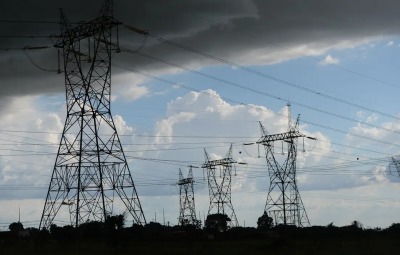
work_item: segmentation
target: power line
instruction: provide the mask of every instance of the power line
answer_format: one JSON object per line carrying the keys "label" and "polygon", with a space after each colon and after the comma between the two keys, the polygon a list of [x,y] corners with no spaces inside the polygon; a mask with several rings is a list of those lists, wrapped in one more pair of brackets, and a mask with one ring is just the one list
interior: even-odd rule
{"label": "power line", "polygon": [[[167,186],[171,185],[170,182],[176,179],[166,179],[161,177],[153,176],[151,177],[162,178],[162,180],[144,179],[139,179],[137,186]],[[28,190],[43,189],[47,187],[43,186],[21,185],[0,185],[0,190]],[[308,175],[358,175],[356,174],[363,175],[376,175],[376,173],[368,172],[363,173],[362,171],[347,172],[349,173],[343,172],[332,173],[326,172],[327,173],[321,172],[307,172]],[[257,179],[261,177],[268,177],[268,175],[265,171],[265,173],[261,174],[248,175],[243,177],[235,177],[235,179]],[[202,184],[205,182],[202,177],[194,178],[197,184]],[[217,181],[218,180],[223,178],[216,177]]]}
{"label": "power line", "polygon": [[[188,150],[196,149],[213,148],[218,148],[227,147],[225,146],[205,146],[207,147],[201,146],[203,147],[191,147],[177,148],[155,149],[132,150],[125,150],[125,152],[135,153],[140,152],[153,152],[151,151],[158,152],[167,151]],[[26,152],[30,154],[20,154],[0,155],[1,156],[30,156],[28,155],[36,156],[41,156],[39,155],[47,156],[52,155],[55,153],[53,152],[49,152],[33,151],[29,150],[13,149],[0,149],[1,150],[13,151],[20,152]],[[340,158],[317,154],[306,152],[306,155],[310,155],[322,157],[326,158],[339,159],[341,159]],[[337,152],[328,150],[325,150],[330,152],[342,154],[347,156],[351,156],[356,157],[354,156],[368,158],[368,157],[346,153]],[[235,146],[240,146],[243,144],[237,144],[231,143]],[[276,148],[280,149],[283,147],[276,146]],[[312,146],[308,146],[306,147],[310,147]],[[301,150],[298,152],[302,152]],[[281,153],[277,153],[275,154],[279,154]]]}
{"label": "power line", "polygon": [[[204,145],[211,144],[232,144],[235,146],[240,146],[247,141],[243,141],[241,142],[220,142],[186,143],[180,143],[158,144],[153,144],[149,143],[143,144],[130,144],[120,143],[123,145],[137,145],[158,146],[172,145],[183,144],[206,144]],[[125,150],[125,152],[138,152],[159,151],[170,151],[179,150],[194,149],[213,148],[226,147],[224,146],[219,146],[215,145],[215,146],[190,147],[178,148],[153,149],[131,150]],[[56,144],[52,145],[44,144],[36,144],[21,142],[15,142],[18,144],[0,144],[2,146],[28,145],[29,146],[38,146],[51,147],[55,148]],[[355,156],[363,158],[365,156],[349,153],[345,153],[337,151],[325,149],[317,147],[309,146],[305,145],[303,146],[316,149],[349,156]],[[307,152],[307,154],[311,155],[315,155],[324,157],[328,157],[326,156],[320,155]],[[282,147],[276,146],[274,147],[278,149],[282,149]],[[0,149],[1,150],[10,150],[8,149]],[[244,146],[245,153],[247,151]],[[298,152],[302,152],[300,149]],[[5,139],[0,139],[1,141]],[[251,155],[247,155],[251,157]],[[10,140],[5,140],[8,141]]]}
{"label": "power line", "polygon": [[245,67],[240,65],[226,60],[200,51],[180,44],[163,38],[153,34],[149,33],[149,36],[151,36],[162,42],[191,52],[217,61],[250,73],[287,85],[307,92],[319,96],[357,108],[391,118],[393,119],[400,120],[400,118],[396,116],[389,114],[376,110],[360,105],[326,94],[320,92],[285,80],[275,77],[271,75],[260,72],[250,68]]}
{"label": "power line", "polygon": [[[210,75],[206,74],[202,72],[196,71],[189,68],[172,63],[150,55],[139,52],[134,52],[135,54],[157,61],[161,62],[168,65],[176,67],[189,72],[197,74],[210,79],[215,80],[219,82],[255,93],[261,95],[278,100],[282,101],[287,102],[287,100],[281,97],[270,94],[265,92],[250,88],[249,87],[232,82]],[[327,111],[301,103],[296,102],[291,100],[291,104],[300,106],[301,107],[328,115],[339,118],[349,121],[362,124],[371,127],[375,128],[389,132],[400,134],[399,131],[389,129],[375,125],[352,118],[341,115]],[[124,52],[133,53],[131,50],[123,48],[120,49]]]}
{"label": "power line", "polygon": [[[304,172],[312,170],[316,168],[319,171],[333,170],[337,170],[341,168],[347,168],[352,166],[363,165],[368,165],[372,163],[379,162],[385,162],[385,163],[390,161],[389,159],[381,158],[374,158],[376,159],[362,160],[348,163],[349,161],[342,163],[319,165],[312,166],[300,168],[299,170]],[[197,163],[201,165],[202,161],[189,161],[165,159],[146,158],[140,157],[134,157],[135,159],[155,162],[165,164],[173,164],[173,162],[182,163]],[[259,169],[263,170],[267,168],[267,165],[262,165],[247,163],[247,165],[252,166],[264,166],[261,168],[251,167],[250,170]],[[20,174],[39,175],[37,174],[24,172],[6,171],[1,171],[4,173],[16,173]],[[176,175],[176,173],[173,173],[150,168],[141,166],[137,166],[145,169],[158,171]],[[24,163],[31,164],[33,163],[20,161],[16,161]],[[53,167],[49,165],[41,165],[39,166]],[[314,154],[314,155],[323,157],[323,155]],[[344,160],[342,159],[333,157],[331,158],[335,159]],[[156,177],[156,176],[149,175],[149,176]],[[138,175],[144,175],[143,173]],[[373,165],[376,166],[376,164]],[[278,154],[280,153],[275,153]]]}
{"label": "power line", "polygon": [[[302,120],[302,122],[337,132],[350,135],[356,137],[384,144],[393,146],[400,147],[400,145],[393,143],[376,139],[370,137],[364,136],[334,128],[315,123],[308,121]],[[157,77],[146,73],[129,68],[125,67],[115,64],[112,65],[124,70],[142,75],[171,85],[177,85],[178,83],[162,78]],[[281,115],[287,117],[281,114],[274,112],[270,110],[248,104],[243,103],[236,100],[218,96],[220,98],[228,102],[231,102],[239,105],[243,105],[249,107],[253,107],[259,110],[269,112],[275,115]],[[185,85],[179,84],[178,86],[195,92],[207,95],[213,97],[217,97],[205,91],[201,91]]]}
{"label": "power line", "polygon": [[400,88],[400,86],[392,84],[376,78],[343,67],[337,64],[330,63],[318,58],[302,53],[291,48],[280,45],[280,44],[269,41],[253,35],[254,34],[247,33],[225,24],[226,23],[219,22],[192,12],[185,10],[180,6],[178,7],[177,5],[169,3],[165,1],[159,1],[166,5],[172,6],[175,9],[180,9],[180,11],[202,19],[207,21],[213,24],[216,24],[223,27],[236,32],[243,35],[275,46],[282,49],[292,52],[320,63],[322,62],[326,64],[339,69],[359,76],[387,85],[397,88]]}
{"label": "power line", "polygon": [[[335,97],[301,86],[267,74],[262,73],[252,69],[245,67],[239,65],[217,57],[211,55],[179,44],[162,38],[152,34],[148,34],[154,37],[160,41],[192,52],[230,65],[242,70],[273,80],[305,91],[317,95],[339,102],[358,108],[364,110],[378,114],[384,116],[398,120],[400,120],[400,118],[393,115],[389,114],[376,110],[363,106]],[[34,38],[39,36],[24,36]],[[139,51],[134,51],[134,53],[143,54],[138,52]],[[304,104],[303,107],[307,107]],[[2,36],[5,37],[10,37],[8,36]],[[150,57],[152,56],[146,55]]]}
{"label": "power line", "polygon": [[31,39],[40,38],[49,38],[52,36],[44,35],[0,35],[0,38],[33,38]]}
{"label": "power line", "polygon": [[[345,117],[339,117],[342,118],[346,118],[354,122],[360,123],[372,127],[383,130],[387,132],[391,132],[393,133],[400,134],[400,132],[395,130],[388,129],[383,127],[381,127],[368,123]],[[245,120],[230,119],[228,120],[215,119],[197,118],[193,118],[190,120],[199,120],[220,121],[227,121],[248,122],[257,122],[259,121]],[[123,117],[148,118],[156,118],[154,119],[160,118],[164,118],[162,117],[141,116],[125,115],[124,113]],[[320,124],[318,124],[305,120],[302,121],[306,123],[313,125],[322,127]],[[29,132],[27,131],[11,131],[1,130],[4,132]],[[341,130],[337,132],[343,133],[345,132],[346,134],[349,132],[345,131]],[[285,117],[284,115],[278,113],[274,113],[275,115],[279,115]],[[328,129],[335,131],[340,129],[334,129],[330,127]],[[45,133],[47,132],[42,132],[38,131],[35,133]],[[60,134],[58,133],[51,133],[54,134]],[[192,89],[190,90],[194,91],[196,90]],[[336,143],[332,142],[330,143],[334,144]],[[325,126],[322,128],[326,128],[326,126]],[[28,131],[31,132],[35,132],[33,131]],[[119,135],[122,136],[126,136],[124,135]],[[253,138],[257,138],[255,137],[250,137]],[[135,136],[139,136],[141,135],[137,135]],[[217,137],[213,137],[211,138],[215,138]],[[240,137],[238,138],[242,138],[244,137]],[[350,147],[352,146],[348,146],[346,147]],[[243,105],[243,103],[240,104]],[[358,149],[360,148],[355,148]],[[377,152],[380,153],[382,152]]]}
{"label": "power line", "polygon": [[[316,193],[312,194],[307,194],[307,191],[302,191],[304,192],[306,197],[315,198],[326,198],[337,199],[350,200],[354,200],[361,201],[359,200],[372,201],[384,201],[391,200],[400,201],[400,198],[380,198],[376,197],[360,196],[354,196],[338,195],[320,194]],[[241,188],[237,189],[233,189],[233,192],[238,191],[248,193],[256,193],[265,194],[266,190],[262,189],[258,189],[254,190],[250,188]]]}
{"label": "power line", "polygon": [[[237,139],[241,138],[254,139],[258,139],[258,137],[245,137],[233,136],[229,137],[215,136],[200,136],[195,137],[189,136],[171,136],[151,135],[131,134],[126,136],[149,137],[157,137],[180,138],[191,138],[212,139],[233,138]],[[327,141],[319,139],[318,142],[328,143],[340,146],[368,152],[390,156],[391,154],[381,152],[367,149],[360,148],[353,146],[337,143],[331,141]],[[5,132],[9,132],[28,133],[32,132],[44,134],[55,134],[59,135],[61,133],[57,133],[38,131],[29,131],[7,130],[0,130],[0,131]],[[42,140],[38,139],[34,139],[27,137],[23,136],[19,136],[6,133],[2,134],[15,136],[33,140],[45,142],[47,143],[48,146],[58,146],[58,143],[52,143]],[[213,144],[217,142],[197,142],[198,143],[182,143],[156,144],[160,146],[162,145],[183,144],[208,144],[212,143]],[[23,142],[8,140],[0,139],[6,141],[15,142],[26,145],[37,145]],[[218,142],[219,143],[240,143],[238,142],[244,143],[248,141],[237,141],[235,142],[231,141],[229,142]],[[156,145],[154,144],[122,144],[125,145]],[[350,154],[356,156],[358,155]],[[43,144],[38,144],[39,145],[43,146],[41,145]],[[124,136],[126,135],[119,135]],[[46,144],[42,145],[45,146]],[[362,157],[364,156],[359,156]]]}
{"label": "power line", "polygon": [[[178,7],[174,4],[163,2],[165,4],[170,6],[174,6],[175,9],[181,9],[181,13],[182,12],[189,14],[218,25],[241,34],[261,41],[292,52],[304,57],[311,59],[318,62],[322,62],[339,69],[362,77],[381,83],[387,85],[397,88],[400,88],[400,86],[389,83],[362,73],[345,68],[337,64],[329,63],[323,60],[297,51],[288,47],[283,46],[279,44],[260,38],[249,33],[244,32],[233,27],[227,25],[220,22],[211,20],[210,18],[206,18],[198,14],[193,13],[182,9],[182,7]],[[58,21],[49,21],[27,20],[0,20],[1,23],[20,23],[43,24],[55,24],[59,25],[61,23]],[[26,35],[22,37],[34,38],[45,37],[50,37],[48,36]],[[70,24],[82,24],[86,22],[82,21],[80,22],[70,22]],[[2,37],[15,37],[15,35],[6,36],[1,36]]]}
{"label": "power line", "polygon": [[[1,23],[23,23],[40,24],[55,24],[60,25],[63,24],[59,21],[53,21],[35,20],[0,20]],[[86,23],[95,24],[100,24],[102,23],[94,22],[89,22],[81,21],[79,22],[67,22],[70,24],[76,24],[81,25]]]}
{"label": "power line", "polygon": [[[375,128],[379,128],[384,130],[394,132],[398,132],[396,131],[395,131],[383,128],[373,125],[370,125],[372,124],[362,122],[363,124],[375,127]],[[310,124],[314,124],[315,126],[315,123],[310,123],[312,122],[303,121],[308,123]],[[327,128],[333,130],[333,131],[337,131],[337,128],[336,130],[331,128]],[[342,133],[344,132],[348,133],[345,131],[341,131]],[[355,120],[353,119],[353,121],[357,121]],[[343,117],[346,118],[348,117]],[[144,115],[143,117],[145,117]],[[349,117],[348,119],[350,119]],[[320,124],[319,126],[321,126]],[[324,128],[326,128],[325,126]]]}

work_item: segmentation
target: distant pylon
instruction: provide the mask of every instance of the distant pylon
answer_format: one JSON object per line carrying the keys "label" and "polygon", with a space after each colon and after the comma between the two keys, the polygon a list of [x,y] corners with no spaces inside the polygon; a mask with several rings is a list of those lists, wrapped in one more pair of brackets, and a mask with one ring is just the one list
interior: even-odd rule
{"label": "distant pylon", "polygon": [[[72,27],[61,10],[61,33],[54,47],[61,49],[63,53],[66,94],[67,114],[65,124],[42,215],[39,228],[49,228],[57,214],[62,206],[68,206],[71,225],[77,226],[90,220],[103,221],[113,213],[113,205],[115,198],[119,197],[136,224],[145,224],[145,218],[112,116],[110,107],[111,95],[111,58],[119,49],[112,41],[112,30],[122,23],[113,18],[113,0],[105,0],[97,19]],[[87,48],[88,52],[81,52]]]}
{"label": "distant pylon", "polygon": [[[300,227],[310,226],[309,220],[301,199],[297,186],[296,179],[296,169],[297,147],[298,138],[306,136],[299,132],[299,116],[294,124],[292,124],[291,119],[290,104],[288,104],[288,131],[284,133],[269,135],[260,121],[260,125],[262,136],[257,143],[264,145],[270,180],[270,185],[267,199],[265,209],[269,216],[273,218],[275,225],[283,224],[284,225],[294,225]],[[286,143],[288,149],[283,163],[279,164],[274,153],[274,142],[281,141]]]}
{"label": "distant pylon", "polygon": [[391,159],[392,161],[389,165],[389,174],[392,175],[392,171],[397,173],[399,176],[400,178],[400,160],[398,155],[397,157],[392,157]]}
{"label": "distant pylon", "polygon": [[[206,169],[208,182],[210,202],[208,213],[208,215],[213,214],[225,214],[232,220],[228,223],[230,227],[237,227],[238,223],[234,209],[231,200],[231,188],[232,166],[236,161],[232,159],[232,144],[224,159],[215,160],[211,160],[206,150],[205,150],[205,158],[206,160],[202,167]],[[217,176],[217,167],[219,171],[219,179]]]}
{"label": "distant pylon", "polygon": [[198,168],[191,165],[190,164],[189,169],[188,177],[184,179],[181,169],[179,169],[179,180],[178,184],[180,188],[180,206],[179,225],[183,226],[188,224],[193,225],[198,225],[198,221],[196,217],[195,205],[194,192],[194,181],[193,177],[192,168]]}

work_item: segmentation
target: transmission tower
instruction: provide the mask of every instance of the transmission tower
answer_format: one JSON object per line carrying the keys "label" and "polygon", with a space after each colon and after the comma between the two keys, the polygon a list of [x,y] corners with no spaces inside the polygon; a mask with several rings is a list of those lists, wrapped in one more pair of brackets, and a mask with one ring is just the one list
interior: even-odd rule
{"label": "transmission tower", "polygon": [[[228,223],[230,227],[237,227],[238,223],[234,209],[231,200],[231,188],[232,166],[236,161],[232,159],[232,144],[225,158],[217,160],[211,160],[206,150],[205,151],[205,158],[206,160],[202,167],[206,169],[208,182],[210,201],[208,215],[213,214],[225,214],[232,220]],[[219,170],[219,178],[217,178],[217,170]]]}
{"label": "transmission tower", "polygon": [[[304,138],[305,136],[299,132],[299,115],[295,123],[291,123],[291,117],[290,104],[287,105],[288,113],[288,131],[285,133],[275,134],[269,135],[260,121],[260,125],[262,136],[256,143],[264,145],[270,180],[270,185],[267,199],[265,209],[269,216],[274,219],[275,225],[282,224],[286,226],[291,225],[302,227],[311,226],[304,207],[297,187],[296,178],[296,169],[297,147],[298,138]],[[280,165],[274,153],[274,142],[282,142],[282,152],[284,159],[283,164]],[[285,156],[283,150],[283,143],[287,143],[287,152]]]}
{"label": "transmission tower", "polygon": [[[62,51],[64,66],[66,93],[67,115],[43,211],[39,228],[49,228],[57,214],[63,206],[68,206],[71,224],[77,226],[89,220],[104,221],[107,216],[112,214],[114,199],[119,197],[129,213],[133,218],[134,223],[141,224],[145,223],[145,218],[112,116],[110,108],[111,84],[111,63],[112,55],[118,51],[117,43],[112,43],[112,31],[118,28],[121,23],[113,17],[113,0],[105,1],[97,18],[72,28],[61,9],[61,32],[54,46]],[[87,52],[81,52],[88,47]]]}
{"label": "transmission tower", "polygon": [[198,223],[196,216],[195,206],[194,191],[194,181],[193,177],[192,168],[198,168],[191,165],[190,164],[189,169],[188,177],[184,179],[181,169],[179,169],[179,180],[178,184],[180,188],[180,209],[179,224],[182,226],[190,224],[193,225],[197,225]]}
{"label": "transmission tower", "polygon": [[396,158],[394,157],[391,158],[392,161],[389,165],[389,174],[392,175],[392,171],[398,172],[397,173],[399,176],[400,178],[400,160],[398,155]]}

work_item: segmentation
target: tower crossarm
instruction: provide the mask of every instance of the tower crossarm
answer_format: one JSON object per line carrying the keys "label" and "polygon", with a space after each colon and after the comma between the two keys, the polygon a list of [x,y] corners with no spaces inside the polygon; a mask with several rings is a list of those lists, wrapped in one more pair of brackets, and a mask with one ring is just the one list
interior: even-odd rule
{"label": "tower crossarm", "polygon": [[236,161],[230,158],[224,158],[226,159],[222,159],[210,161],[205,162],[202,166],[202,168],[213,168],[217,166],[229,166],[231,164],[237,163]]}
{"label": "tower crossarm", "polygon": [[192,179],[194,178],[186,178],[181,180],[176,184],[181,185],[190,184],[196,182]]}
{"label": "tower crossarm", "polygon": [[301,137],[307,137],[298,131],[288,131],[290,132],[282,133],[278,134],[266,135],[260,138],[257,142],[257,144],[265,144],[271,142],[283,140],[290,140],[295,139]]}
{"label": "tower crossarm", "polygon": [[63,48],[67,45],[82,40],[86,38],[92,37],[98,34],[100,34],[105,30],[109,30],[114,27],[122,24],[123,23],[111,17],[100,17],[90,21],[82,24],[78,26],[68,30],[64,32],[60,35],[54,36],[59,39],[56,42],[54,46],[56,48]]}

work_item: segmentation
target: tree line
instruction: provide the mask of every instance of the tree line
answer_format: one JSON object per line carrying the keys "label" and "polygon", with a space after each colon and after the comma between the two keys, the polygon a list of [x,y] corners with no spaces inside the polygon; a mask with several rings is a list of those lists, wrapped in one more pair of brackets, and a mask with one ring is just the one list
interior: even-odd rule
{"label": "tree line", "polygon": [[22,223],[16,222],[10,224],[9,229],[12,237],[22,239],[18,234],[21,230],[29,230],[29,237],[22,238],[34,240],[40,243],[45,243],[50,241],[65,242],[102,242],[112,246],[116,246],[124,242],[130,242],[133,240],[158,240],[171,241],[193,239],[193,240],[206,239],[224,239],[247,238],[251,239],[258,238],[265,238],[266,236],[289,235],[304,238],[343,237],[349,236],[364,237],[370,235],[400,235],[400,223],[394,223],[387,228],[365,228],[359,221],[354,221],[346,226],[339,227],[331,223],[326,226],[315,226],[302,228],[293,226],[274,225],[273,219],[265,212],[258,218],[257,227],[229,227],[230,218],[224,214],[210,214],[207,218],[203,227],[200,220],[193,224],[182,221],[180,225],[172,226],[166,226],[159,223],[153,222],[143,225],[134,224],[127,227],[126,214],[108,216],[104,222],[96,221],[91,221],[81,224],[76,228],[70,225],[63,226],[51,225],[49,229],[24,228]]}

